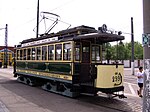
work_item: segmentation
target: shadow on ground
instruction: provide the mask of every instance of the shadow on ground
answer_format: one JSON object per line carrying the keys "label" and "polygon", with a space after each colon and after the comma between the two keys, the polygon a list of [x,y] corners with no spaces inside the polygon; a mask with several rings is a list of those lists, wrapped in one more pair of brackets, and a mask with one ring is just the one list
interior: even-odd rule
{"label": "shadow on ground", "polygon": [[111,111],[117,112],[121,111],[126,112],[132,112],[132,110],[131,108],[125,100],[127,99],[110,99],[103,97],[97,97],[83,96],[83,95],[79,97],[74,99],[63,96],[53,93],[48,92],[43,90],[39,87],[31,87],[18,82],[15,80],[9,80],[5,81],[0,81],[1,86],[3,87],[12,93],[12,95],[21,97],[17,101],[17,103],[23,103],[23,101],[26,102],[26,101],[31,102],[35,105],[36,105],[42,108],[45,108],[52,111],[57,112],[101,112],[113,112]]}

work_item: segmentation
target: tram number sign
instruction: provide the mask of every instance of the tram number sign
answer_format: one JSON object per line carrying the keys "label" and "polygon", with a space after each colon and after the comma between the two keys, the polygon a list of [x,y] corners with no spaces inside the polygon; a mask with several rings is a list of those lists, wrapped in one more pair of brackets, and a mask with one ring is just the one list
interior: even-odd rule
{"label": "tram number sign", "polygon": [[116,72],[115,75],[112,76],[112,81],[114,84],[114,86],[120,85],[122,82],[122,77],[121,73]]}

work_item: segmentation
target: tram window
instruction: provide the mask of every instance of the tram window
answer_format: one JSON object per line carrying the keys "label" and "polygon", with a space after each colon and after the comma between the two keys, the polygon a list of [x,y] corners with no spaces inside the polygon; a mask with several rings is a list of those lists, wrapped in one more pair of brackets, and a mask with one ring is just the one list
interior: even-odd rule
{"label": "tram window", "polygon": [[32,48],[32,60],[35,60],[35,48]]}
{"label": "tram window", "polygon": [[42,60],[47,60],[47,46],[42,46]]}
{"label": "tram window", "polygon": [[54,60],[54,47],[55,46],[52,45],[48,46],[48,60]]}
{"label": "tram window", "polygon": [[98,46],[92,46],[92,61],[100,61],[100,47]]}
{"label": "tram window", "polygon": [[41,47],[37,47],[36,51],[37,50],[36,54],[37,52],[36,58],[37,60],[41,60]]}
{"label": "tram window", "polygon": [[56,47],[56,51],[55,56],[56,54],[56,60],[62,60],[62,44],[57,44]]}
{"label": "tram window", "polygon": [[31,49],[29,47],[27,50],[27,60],[30,60],[31,58]]}
{"label": "tram window", "polygon": [[89,52],[89,47],[83,47],[83,52]]}
{"label": "tram window", "polygon": [[17,57],[16,55],[18,61],[19,59],[19,50],[17,50]]}
{"label": "tram window", "polygon": [[23,58],[23,50],[20,50],[20,60],[24,59]]}
{"label": "tram window", "polygon": [[17,57],[16,55],[18,61],[19,59],[19,50],[17,50]]}
{"label": "tram window", "polygon": [[75,48],[75,60],[78,61],[80,60],[80,43],[76,43]]}
{"label": "tram window", "polygon": [[100,47],[98,46],[96,46],[96,60],[99,61],[100,61]]}
{"label": "tram window", "polygon": [[63,53],[64,53],[63,56],[63,60],[71,60],[71,43],[67,43],[63,45],[64,50]]}
{"label": "tram window", "polygon": [[24,49],[23,52],[24,52],[23,55],[23,60],[26,60],[26,49]]}

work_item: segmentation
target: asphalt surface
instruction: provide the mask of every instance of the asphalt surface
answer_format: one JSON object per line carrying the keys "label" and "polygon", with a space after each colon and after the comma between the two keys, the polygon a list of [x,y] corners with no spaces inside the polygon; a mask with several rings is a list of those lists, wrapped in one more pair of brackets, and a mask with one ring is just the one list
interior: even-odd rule
{"label": "asphalt surface", "polygon": [[53,93],[48,92],[43,90],[39,87],[31,87],[27,85],[17,82],[15,78],[13,78],[12,69],[13,68],[9,68],[5,69],[0,68],[0,112],[138,112],[142,111],[142,98],[139,98],[136,92],[138,88],[136,82],[136,77],[131,75],[130,76],[131,70],[129,69],[125,69],[125,78],[124,76],[125,84],[124,82],[125,90],[125,95],[129,98],[123,99],[116,98],[112,99],[108,99],[105,95],[102,95],[98,97],[82,96],[78,98],[74,99],[63,96]]}

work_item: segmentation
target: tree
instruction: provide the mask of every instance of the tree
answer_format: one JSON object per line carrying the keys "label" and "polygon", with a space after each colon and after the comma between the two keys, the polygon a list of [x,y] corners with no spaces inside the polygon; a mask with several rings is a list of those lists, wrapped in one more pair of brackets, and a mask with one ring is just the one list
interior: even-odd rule
{"label": "tree", "polygon": [[[142,44],[141,44],[138,42],[134,42],[134,59],[143,59],[143,49]],[[130,60],[131,58],[131,49],[132,45],[131,47],[131,42],[127,43],[125,45],[126,50],[126,54],[124,54],[128,57],[126,59]]]}
{"label": "tree", "polygon": [[[113,45],[113,47],[110,43],[106,43],[104,47],[105,49],[105,54],[104,56],[105,58],[108,62],[108,64],[110,60],[130,60],[131,58],[131,51],[132,45],[131,47],[131,42],[127,43],[124,44],[124,43],[120,41],[117,45]],[[134,42],[134,59],[143,59],[143,49],[142,44],[141,44],[138,42]]]}
{"label": "tree", "polygon": [[118,51],[118,60],[124,60],[125,58],[125,49],[124,44],[121,40],[118,45],[118,49],[117,47]]}
{"label": "tree", "polygon": [[138,43],[140,42],[135,42],[134,45],[134,55],[135,53],[134,58],[137,59],[143,59],[143,49],[142,44]]}
{"label": "tree", "polygon": [[106,43],[105,46],[105,51],[106,53],[105,58],[109,64],[109,60],[113,57],[111,57],[112,55],[111,48],[111,44],[110,43]]}
{"label": "tree", "polygon": [[125,56],[124,51],[125,53],[125,49],[124,44],[121,40],[118,44],[117,42],[117,45],[112,46],[111,49],[112,56],[112,60],[124,60]]}

